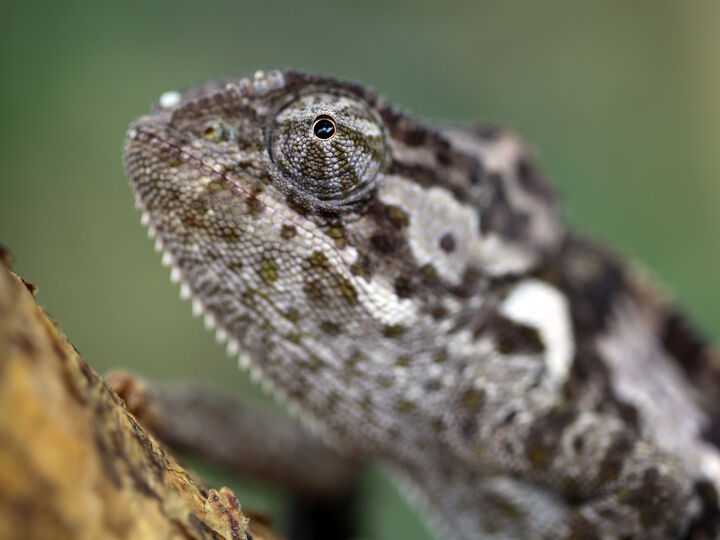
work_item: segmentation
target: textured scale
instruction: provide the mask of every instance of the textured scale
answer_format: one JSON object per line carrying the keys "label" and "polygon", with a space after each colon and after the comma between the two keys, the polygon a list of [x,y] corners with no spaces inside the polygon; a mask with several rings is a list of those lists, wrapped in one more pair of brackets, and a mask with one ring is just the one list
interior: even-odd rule
{"label": "textured scale", "polygon": [[142,214],[182,289],[234,354],[239,349],[255,374],[302,412],[333,446],[357,456],[375,458],[396,474],[437,532],[455,538],[718,538],[720,527],[717,493],[720,486],[720,364],[642,277],[601,248],[565,229],[553,194],[518,137],[492,127],[462,128],[424,125],[396,111],[364,87],[324,77],[288,71],[213,82],[190,91],[165,94],[153,113],[136,121],[129,131],[125,154],[126,167]]}

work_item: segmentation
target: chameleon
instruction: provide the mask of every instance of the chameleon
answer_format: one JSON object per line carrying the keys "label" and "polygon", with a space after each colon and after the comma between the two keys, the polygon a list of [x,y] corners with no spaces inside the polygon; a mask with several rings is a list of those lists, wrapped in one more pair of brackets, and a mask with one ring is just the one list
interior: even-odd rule
{"label": "chameleon", "polygon": [[154,111],[131,124],[124,151],[125,166],[143,220],[193,308],[252,372],[298,411],[329,446],[348,455],[377,461],[395,476],[440,539],[720,538],[720,360],[643,270],[565,225],[557,194],[539,170],[532,152],[515,133],[483,122],[465,126],[423,122],[401,112],[365,86],[320,75],[287,70],[216,80],[185,91],[164,93]]}

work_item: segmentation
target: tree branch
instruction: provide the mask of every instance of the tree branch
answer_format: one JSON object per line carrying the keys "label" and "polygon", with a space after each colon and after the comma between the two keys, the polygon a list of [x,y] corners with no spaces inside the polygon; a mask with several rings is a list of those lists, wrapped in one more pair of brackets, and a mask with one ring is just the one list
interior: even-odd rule
{"label": "tree branch", "polygon": [[37,304],[29,286],[7,269],[7,257],[0,257],[0,487],[0,538],[107,539],[214,538],[279,539],[261,520],[248,520],[230,489],[212,490],[180,465],[166,448],[145,430],[126,409],[123,402],[86,363]]}

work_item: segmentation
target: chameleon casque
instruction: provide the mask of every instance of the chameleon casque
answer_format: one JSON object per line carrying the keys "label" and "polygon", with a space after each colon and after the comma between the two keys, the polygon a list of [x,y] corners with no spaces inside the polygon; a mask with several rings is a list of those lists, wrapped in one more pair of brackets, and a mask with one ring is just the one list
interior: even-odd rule
{"label": "chameleon casque", "polygon": [[144,218],[187,295],[235,352],[307,418],[329,445],[351,455],[378,460],[399,477],[436,532],[450,538],[720,538],[720,363],[638,270],[564,226],[554,192],[538,172],[529,151],[515,135],[497,128],[427,125],[397,111],[364,86],[288,70],[215,81],[185,92],[165,94],[152,114],[138,119],[129,130],[124,162]]}

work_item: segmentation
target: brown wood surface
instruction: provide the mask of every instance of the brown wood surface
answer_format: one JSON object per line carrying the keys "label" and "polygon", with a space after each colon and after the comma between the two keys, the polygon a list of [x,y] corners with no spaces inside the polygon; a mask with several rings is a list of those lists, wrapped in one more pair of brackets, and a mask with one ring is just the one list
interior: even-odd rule
{"label": "brown wood surface", "polygon": [[166,448],[144,429],[126,409],[124,403],[80,356],[36,302],[31,287],[7,269],[6,260],[0,262],[0,539],[86,539],[251,538],[255,540],[280,538],[260,520],[249,520],[228,488],[210,489],[177,461]]}

